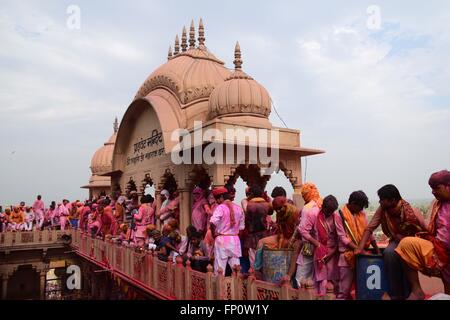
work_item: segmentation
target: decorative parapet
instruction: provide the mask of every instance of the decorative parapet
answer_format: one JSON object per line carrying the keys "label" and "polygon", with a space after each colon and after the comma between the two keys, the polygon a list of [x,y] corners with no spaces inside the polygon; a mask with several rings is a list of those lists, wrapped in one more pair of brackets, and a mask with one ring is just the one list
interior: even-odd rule
{"label": "decorative parapet", "polygon": [[235,268],[231,277],[224,277],[222,270],[219,270],[218,275],[214,275],[212,266],[208,266],[206,274],[191,269],[189,260],[184,267],[181,259],[177,259],[175,263],[160,261],[155,253],[137,251],[133,248],[120,245],[112,241],[104,241],[100,239],[94,239],[80,231],[72,230],[72,245],[77,253],[83,257],[111,272],[133,285],[160,299],[213,300],[313,300],[315,294],[309,289],[294,289],[288,284],[279,285],[262,281],[256,279],[252,271],[247,277],[240,273],[240,268]]}
{"label": "decorative parapet", "polygon": [[32,231],[10,232],[6,232],[0,233],[0,251],[21,250],[23,249],[38,248],[50,246],[64,246],[64,243],[62,237],[65,234],[70,234],[70,231],[52,230],[45,230],[43,231]]}

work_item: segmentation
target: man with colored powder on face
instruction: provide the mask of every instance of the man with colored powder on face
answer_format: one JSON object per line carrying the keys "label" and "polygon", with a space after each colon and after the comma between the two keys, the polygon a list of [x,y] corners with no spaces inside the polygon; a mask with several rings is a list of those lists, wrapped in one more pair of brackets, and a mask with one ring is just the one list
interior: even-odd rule
{"label": "man with colored powder on face", "polygon": [[256,251],[259,241],[269,235],[267,228],[267,221],[266,217],[271,213],[271,205],[263,197],[263,191],[261,187],[257,185],[253,185],[250,189],[250,196],[247,205],[247,210],[245,216],[245,235],[243,239],[244,248],[243,249],[248,255],[251,268],[254,268],[255,256]]}
{"label": "man with colored powder on face", "polygon": [[[339,292],[336,299],[344,300],[348,300],[352,299],[351,294],[351,290],[355,275],[355,252],[367,226],[367,218],[364,209],[369,206],[368,197],[362,190],[351,192],[347,204],[343,206],[342,210],[339,210],[340,216],[336,221],[336,227],[338,231],[339,241],[339,260],[338,264],[339,270]],[[373,236],[372,236],[363,249],[368,249],[371,243],[378,255],[379,251],[377,244]]]}
{"label": "man with colored powder on face", "polygon": [[322,206],[322,199],[315,184],[311,183],[305,183],[302,187],[301,191],[305,204],[301,212],[300,223],[298,227],[298,231],[302,238],[302,246],[298,255],[297,264],[296,280],[299,287],[312,282],[313,272],[313,264],[314,246],[307,239],[315,236],[314,225],[318,214]]}
{"label": "man with colored powder on face", "polygon": [[332,282],[334,286],[334,291],[336,295],[339,289],[338,286],[339,275],[338,264],[338,232],[336,226],[336,221],[340,218],[336,211],[338,207],[338,203],[335,197],[330,195],[323,199],[323,205],[317,216],[313,227],[314,229],[314,237],[309,234],[304,235],[305,239],[314,245],[314,253],[313,257],[314,261],[314,278],[316,290],[318,297],[325,297],[328,282]]}
{"label": "man with colored powder on face", "polygon": [[44,223],[44,217],[45,207],[44,202],[40,199],[42,199],[41,195],[38,195],[36,200],[35,200],[33,204],[32,209],[35,215],[36,223],[36,228],[40,229],[41,231]]}
{"label": "man with colored powder on face", "polygon": [[70,213],[70,205],[69,207],[70,202],[68,200],[64,199],[62,204],[59,205],[57,209],[60,220],[60,226],[61,230],[65,230],[67,225]]}
{"label": "man with colored powder on face", "polygon": [[446,295],[450,295],[450,265],[449,261],[450,255],[450,172],[446,170],[442,170],[431,175],[429,179],[429,184],[435,199],[432,203],[430,209],[430,220],[428,228],[426,232],[416,234],[416,237],[406,237],[401,240],[395,251],[401,257],[403,264],[411,289],[411,293],[408,299],[413,300],[424,299],[425,295],[421,287],[418,276],[418,270],[429,276],[440,277],[443,282]]}
{"label": "man with colored powder on face", "polygon": [[404,237],[413,236],[418,232],[425,231],[427,227],[426,226],[422,215],[418,209],[414,208],[406,201],[402,198],[398,189],[393,184],[388,184],[378,190],[379,201],[380,205],[365,230],[362,238],[355,253],[358,254],[362,252],[374,230],[380,225],[384,234],[389,238],[389,244],[383,252],[384,265],[389,285],[388,296],[394,300],[402,300],[408,297],[410,292],[409,286],[405,275],[403,271],[401,259],[395,251],[395,249],[399,243]]}

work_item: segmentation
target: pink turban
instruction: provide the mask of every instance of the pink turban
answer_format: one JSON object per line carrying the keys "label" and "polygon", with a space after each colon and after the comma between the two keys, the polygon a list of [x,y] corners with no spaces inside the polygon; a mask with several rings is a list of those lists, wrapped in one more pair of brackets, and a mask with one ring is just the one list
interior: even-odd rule
{"label": "pink turban", "polygon": [[435,188],[440,185],[449,186],[450,186],[450,172],[447,170],[443,170],[432,174],[429,179],[429,182],[428,182],[431,188]]}

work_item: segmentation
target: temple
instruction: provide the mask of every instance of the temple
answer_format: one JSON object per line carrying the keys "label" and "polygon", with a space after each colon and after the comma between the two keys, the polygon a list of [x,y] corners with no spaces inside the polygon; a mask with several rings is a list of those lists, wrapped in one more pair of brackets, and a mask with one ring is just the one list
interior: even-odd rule
{"label": "temple", "polygon": [[[189,39],[185,27],[182,32],[181,45],[177,34],[173,50],[169,48],[167,62],[151,73],[138,90],[133,100],[124,114],[119,127],[115,145],[107,144],[94,155],[91,168],[93,173],[89,187],[92,195],[96,183],[106,182],[111,177],[111,194],[125,194],[133,186],[142,186],[138,192],[143,193],[147,185],[154,186],[156,202],[160,205],[160,191],[164,188],[178,191],[180,198],[180,229],[184,230],[190,224],[191,191],[197,184],[203,187],[233,184],[239,176],[249,185],[256,183],[265,186],[273,171],[282,170],[294,188],[293,200],[299,206],[303,205],[300,190],[302,184],[301,157],[324,153],[320,150],[305,148],[300,145],[300,130],[274,127],[269,119],[272,103],[269,92],[259,83],[243,71],[243,61],[239,42],[235,47],[234,70],[230,70],[206,47],[203,21],[199,22],[197,40],[193,21],[190,26]],[[204,159],[197,159],[196,152],[202,154],[215,146],[227,146],[222,154],[216,151],[214,163],[206,163]],[[173,133],[180,129],[187,135],[200,138],[188,145],[172,137]],[[269,150],[268,154],[276,151],[278,155],[272,164],[262,162],[259,149]],[[246,134],[264,131],[268,139],[256,141]],[[195,161],[174,164],[173,152]],[[246,152],[244,158],[238,160],[238,152],[230,152],[240,148]],[[252,160],[249,156],[252,149],[258,156]],[[234,132],[236,137],[225,136],[225,132]],[[103,162],[112,158],[111,169],[107,170],[110,163]],[[276,135],[277,141],[270,140]],[[112,152],[111,158],[107,153]]]}

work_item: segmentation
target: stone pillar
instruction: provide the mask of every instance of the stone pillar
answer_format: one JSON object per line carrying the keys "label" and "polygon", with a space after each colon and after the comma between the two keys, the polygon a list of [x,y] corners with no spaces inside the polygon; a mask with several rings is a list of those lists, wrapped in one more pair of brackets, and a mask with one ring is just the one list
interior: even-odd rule
{"label": "stone pillar", "polygon": [[183,282],[184,272],[183,259],[181,256],[177,256],[176,260],[176,264],[174,270],[174,275],[175,279],[174,284],[174,291],[175,297],[179,300],[184,300],[185,296],[184,297],[185,292],[185,288],[183,287],[184,281]]}
{"label": "stone pillar", "polygon": [[[44,270],[40,271],[40,298],[41,300],[45,300],[45,296],[46,282],[46,273],[48,273]],[[65,285],[64,283],[63,285]]]}
{"label": "stone pillar", "polygon": [[297,208],[302,209],[304,205],[304,200],[301,193],[301,185],[295,185],[294,188],[293,199],[292,199],[294,203]]}
{"label": "stone pillar", "polygon": [[94,277],[92,273],[91,274],[90,291],[91,298],[94,300],[97,299],[96,294],[95,275]]}
{"label": "stone pillar", "polygon": [[301,189],[303,184],[301,170],[302,170],[301,163],[301,158],[293,157],[290,156],[282,160],[285,162],[285,168],[284,173],[285,175],[292,185],[294,189],[293,197],[293,201],[296,207],[302,209],[304,205],[304,201],[301,193]]}
{"label": "stone pillar", "polygon": [[[156,225],[158,230],[161,230],[161,226],[159,218],[159,214],[161,207],[161,196],[160,194],[161,190],[157,189],[155,189],[155,198],[156,204],[155,221],[155,225]],[[158,217],[157,215],[158,213]]]}
{"label": "stone pillar", "polygon": [[187,188],[183,188],[178,190],[180,195],[180,201],[179,205],[180,215],[180,230],[181,234],[185,235],[186,231],[186,228],[190,225],[191,221],[191,206],[190,201],[191,193],[189,189]]}
{"label": "stone pillar", "polygon": [[40,288],[39,286],[40,294],[40,299],[43,300],[45,299],[46,276],[46,275],[49,269],[49,265],[45,263],[40,262],[38,263],[33,263],[33,268],[35,268],[35,271],[39,274],[40,278]]}
{"label": "stone pillar", "polygon": [[8,280],[10,275],[7,273],[5,274],[3,274],[1,278],[2,282],[2,286],[1,297],[2,300],[6,300],[7,298],[7,294]]}

